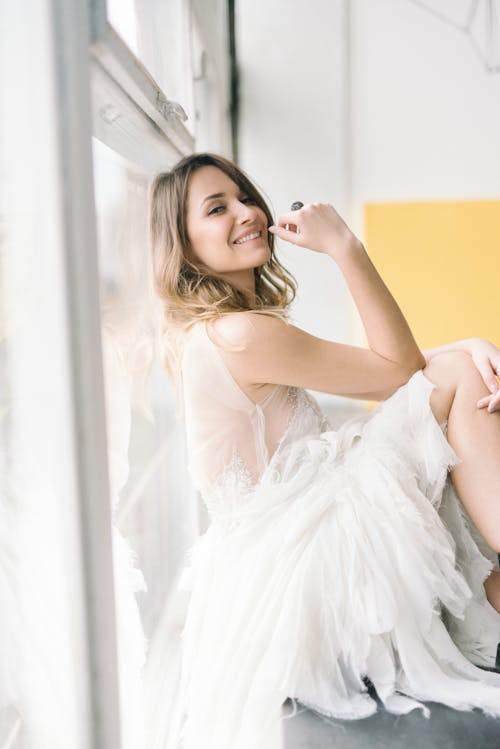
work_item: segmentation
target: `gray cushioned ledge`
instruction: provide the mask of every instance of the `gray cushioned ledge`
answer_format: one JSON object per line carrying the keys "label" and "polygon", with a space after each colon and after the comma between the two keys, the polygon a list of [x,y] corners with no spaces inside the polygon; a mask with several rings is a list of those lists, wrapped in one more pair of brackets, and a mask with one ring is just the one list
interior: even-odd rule
{"label": "gray cushioned ledge", "polygon": [[[427,703],[432,712],[429,719],[424,718],[419,710],[403,716],[395,716],[384,711],[379,706],[379,712],[366,719],[355,721],[329,721],[299,705],[297,715],[284,721],[284,749],[500,749],[500,719],[489,718],[479,711],[465,712],[457,711],[436,703]],[[288,715],[292,710],[292,704],[288,700],[284,706],[284,714]]]}

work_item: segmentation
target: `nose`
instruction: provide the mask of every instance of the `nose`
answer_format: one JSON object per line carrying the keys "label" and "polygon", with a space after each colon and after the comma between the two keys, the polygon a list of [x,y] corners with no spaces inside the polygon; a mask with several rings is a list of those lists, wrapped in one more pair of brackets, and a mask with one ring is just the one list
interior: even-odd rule
{"label": "nose", "polygon": [[248,223],[255,220],[258,215],[257,210],[257,206],[253,204],[239,203],[237,211],[237,219],[239,224]]}

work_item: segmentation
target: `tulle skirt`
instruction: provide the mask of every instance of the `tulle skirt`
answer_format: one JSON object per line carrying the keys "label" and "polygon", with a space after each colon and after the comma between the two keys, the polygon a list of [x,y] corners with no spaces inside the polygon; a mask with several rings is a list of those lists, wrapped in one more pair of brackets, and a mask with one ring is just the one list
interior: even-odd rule
{"label": "tulle skirt", "polygon": [[289,696],[331,718],[362,719],[377,711],[377,704],[368,693],[364,676],[370,679],[387,711],[398,715],[418,708],[428,717],[427,701],[441,702],[461,711],[480,707],[487,715],[500,716],[500,675],[477,667],[493,665],[500,629],[500,616],[486,600],[483,584],[496,559],[472,527],[452,487],[447,470],[459,461],[428,406],[432,385],[420,371],[372,414],[349,421],[339,430],[294,441],[277,462],[273,460],[251,498],[226,514],[221,510],[191,550],[180,587],[191,591],[188,612],[182,635],[182,672],[180,696],[184,718],[180,745],[186,749],[275,749],[282,744],[282,704]]}

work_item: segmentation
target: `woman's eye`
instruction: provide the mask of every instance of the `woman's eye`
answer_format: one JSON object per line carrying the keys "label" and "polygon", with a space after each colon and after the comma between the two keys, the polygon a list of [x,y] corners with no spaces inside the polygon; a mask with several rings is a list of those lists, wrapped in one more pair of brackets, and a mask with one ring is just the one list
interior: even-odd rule
{"label": "woman's eye", "polygon": [[[225,207],[224,205],[220,205],[211,209],[208,213],[208,215],[216,215],[226,208]],[[240,202],[245,203],[257,204],[256,203],[256,202],[253,198],[249,197],[245,197],[240,199]]]}
{"label": "woman's eye", "polygon": [[216,206],[208,212],[208,215],[211,215],[219,212],[220,209],[224,209],[224,206]]}

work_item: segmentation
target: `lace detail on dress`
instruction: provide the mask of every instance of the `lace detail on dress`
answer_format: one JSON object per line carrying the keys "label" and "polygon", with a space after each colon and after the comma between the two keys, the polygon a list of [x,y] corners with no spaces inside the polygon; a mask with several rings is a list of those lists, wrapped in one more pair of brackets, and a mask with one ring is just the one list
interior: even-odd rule
{"label": "lace detail on dress", "polygon": [[255,487],[256,483],[249,470],[239,451],[234,447],[229,461],[212,485],[209,492],[204,498],[206,507],[212,519],[224,512],[230,512],[236,505],[245,500]]}
{"label": "lace detail on dress", "polygon": [[303,403],[301,396],[304,391],[295,387],[288,387],[286,401],[290,410],[287,425],[274,452],[265,468],[262,476],[254,478],[247,464],[237,448],[233,447],[230,461],[225,466],[223,470],[217,477],[204,497],[204,501],[208,512],[212,520],[226,516],[230,516],[232,511],[248,501],[252,493],[261,482],[263,476],[267,476],[273,483],[280,481],[280,475],[278,471],[271,469],[287,438],[295,428],[299,411],[299,404]]}
{"label": "lace detail on dress", "polygon": [[318,418],[319,422],[319,431],[322,432],[327,431],[331,431],[333,428],[328,418],[321,410],[317,402],[308,392],[304,390],[303,392],[305,400],[309,406],[314,412]]}
{"label": "lace detail on dress", "polygon": [[295,425],[296,420],[299,407],[299,394],[304,392],[302,390],[296,387],[290,386],[288,388],[286,401],[290,410],[287,425],[275,451],[273,457],[278,454],[283,443],[288,436]]}
{"label": "lace detail on dress", "polygon": [[204,501],[208,512],[212,520],[228,520],[245,504],[251,501],[256,489],[263,484],[281,482],[281,457],[286,454],[287,448],[304,429],[317,434],[331,428],[327,418],[321,411],[316,401],[302,388],[291,386],[287,388],[286,402],[289,410],[286,426],[272,455],[259,476],[255,477],[236,446],[233,447],[230,459],[204,495]]}

